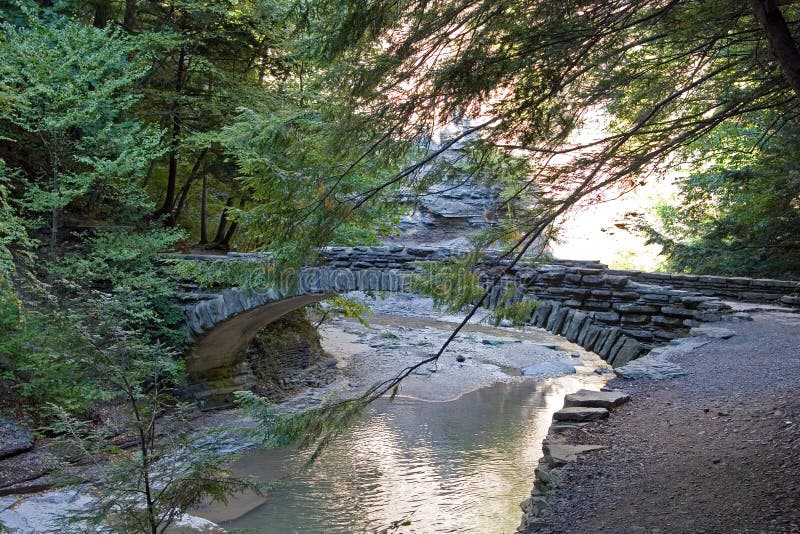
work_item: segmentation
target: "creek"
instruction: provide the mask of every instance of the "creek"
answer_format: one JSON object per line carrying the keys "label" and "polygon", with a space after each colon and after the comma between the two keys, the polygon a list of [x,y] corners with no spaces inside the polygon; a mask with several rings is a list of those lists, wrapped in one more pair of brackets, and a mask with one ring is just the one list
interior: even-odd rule
{"label": "creek", "polygon": [[[600,389],[606,378],[592,372],[593,355],[582,352],[577,374],[539,379],[514,376],[507,382],[496,382],[443,402],[404,397],[378,401],[358,424],[335,440],[308,470],[300,470],[309,453],[291,450],[250,450],[235,463],[235,471],[266,481],[279,481],[265,496],[238,495],[225,506],[215,505],[192,512],[227,528],[267,533],[343,533],[383,531],[394,523],[411,521],[397,532],[438,533],[453,532],[514,533],[522,515],[518,504],[530,494],[534,470],[541,455],[541,445],[551,423],[552,413],[562,407],[564,396],[581,388]],[[431,325],[444,334],[449,326],[432,319],[384,316],[380,323],[400,325],[402,338],[413,345],[414,336]],[[550,334],[527,331],[506,347],[517,354],[555,340]],[[508,329],[481,327],[481,334],[506,340],[515,335]],[[392,358],[384,346],[375,348],[374,358]],[[490,353],[492,347],[476,342],[476,353]],[[502,367],[507,373],[519,375],[519,369]],[[560,339],[567,351],[576,347]]]}

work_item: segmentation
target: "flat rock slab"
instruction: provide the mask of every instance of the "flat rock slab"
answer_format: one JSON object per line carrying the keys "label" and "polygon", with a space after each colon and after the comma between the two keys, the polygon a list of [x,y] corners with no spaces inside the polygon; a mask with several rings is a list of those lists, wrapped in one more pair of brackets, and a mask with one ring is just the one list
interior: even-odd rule
{"label": "flat rock slab", "polygon": [[604,445],[577,445],[562,443],[547,443],[543,445],[544,458],[548,465],[552,467],[559,467],[571,462],[577,460],[580,455],[588,452],[608,448]]}
{"label": "flat rock slab", "polygon": [[727,339],[735,335],[734,331],[730,329],[719,327],[701,326],[703,327],[692,327],[689,335],[697,337],[702,336],[720,339]]}
{"label": "flat rock slab", "polygon": [[31,481],[40,477],[49,471],[46,460],[42,454],[36,451],[31,451],[13,457],[0,462],[0,495],[21,492],[18,486],[27,481]]}
{"label": "flat rock slab", "polygon": [[585,422],[553,422],[549,429],[549,434],[555,434],[567,431],[581,428],[589,424]]}
{"label": "flat rock slab", "polygon": [[583,422],[599,420],[608,417],[609,413],[607,409],[599,407],[566,407],[554,413],[553,417],[555,421],[568,422]]}
{"label": "flat rock slab", "polygon": [[686,375],[686,372],[678,365],[668,361],[661,356],[648,355],[613,370],[620,378],[631,380],[660,380],[676,378]]}
{"label": "flat rock slab", "polygon": [[565,407],[579,407],[602,408],[609,409],[617,407],[631,400],[631,396],[621,391],[594,391],[583,389],[575,393],[567,395],[565,399]]}
{"label": "flat rock slab", "polygon": [[6,458],[29,450],[33,447],[33,438],[31,434],[28,430],[12,419],[0,415],[0,459]]}

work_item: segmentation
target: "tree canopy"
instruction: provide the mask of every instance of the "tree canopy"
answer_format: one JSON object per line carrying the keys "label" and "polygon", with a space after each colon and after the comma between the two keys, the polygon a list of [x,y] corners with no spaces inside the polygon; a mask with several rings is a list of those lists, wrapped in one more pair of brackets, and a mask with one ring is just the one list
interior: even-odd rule
{"label": "tree canopy", "polygon": [[[756,1],[752,2],[671,0],[646,2],[600,1],[573,2],[515,1],[490,2],[456,0],[436,2],[349,2],[327,50],[334,54],[361,51],[351,70],[353,104],[394,128],[400,123],[409,136],[421,137],[453,117],[470,116],[479,121],[480,141],[473,144],[478,151],[490,149],[525,160],[531,172],[510,186],[508,198],[535,197],[538,208],[509,221],[516,228],[540,228],[581,198],[600,195],[608,185],[625,186],[705,157],[700,141],[714,134],[716,129],[750,121],[765,113],[771,120],[761,123],[761,136],[749,139],[756,150],[771,134],[795,122],[799,91],[795,83],[800,64],[797,60],[798,11],[796,2]],[[592,121],[599,121],[603,131],[589,131]],[[513,227],[499,230],[513,236]],[[328,9],[343,9],[336,1]]]}

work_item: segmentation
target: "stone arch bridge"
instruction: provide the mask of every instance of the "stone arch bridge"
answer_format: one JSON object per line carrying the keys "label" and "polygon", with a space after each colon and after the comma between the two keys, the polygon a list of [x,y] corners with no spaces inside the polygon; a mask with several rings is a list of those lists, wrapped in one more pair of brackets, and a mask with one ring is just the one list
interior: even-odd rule
{"label": "stone arch bridge", "polygon": [[[494,307],[510,284],[513,290],[512,301],[536,300],[542,303],[532,314],[529,323],[559,335],[596,353],[613,366],[620,366],[675,338],[687,335],[691,327],[718,321],[734,313],[725,300],[778,304],[800,308],[800,282],[611,270],[599,262],[556,261],[547,265],[518,265],[507,274],[489,297],[486,307]],[[246,388],[246,369],[240,369],[245,349],[259,331],[271,322],[294,310],[336,294],[355,290],[397,292],[407,290],[407,275],[419,271],[421,262],[441,261],[464,253],[455,249],[400,246],[375,247],[332,247],[321,250],[321,266],[300,269],[282,288],[265,291],[246,291],[236,287],[205,293],[192,286],[180,298],[185,311],[186,327],[193,348],[186,361],[189,377],[200,380],[220,369],[233,369],[233,388]],[[212,262],[247,262],[270,263],[267,255],[230,253],[224,256],[176,255],[172,258]],[[486,283],[490,280],[492,259],[490,254],[480,278]]]}

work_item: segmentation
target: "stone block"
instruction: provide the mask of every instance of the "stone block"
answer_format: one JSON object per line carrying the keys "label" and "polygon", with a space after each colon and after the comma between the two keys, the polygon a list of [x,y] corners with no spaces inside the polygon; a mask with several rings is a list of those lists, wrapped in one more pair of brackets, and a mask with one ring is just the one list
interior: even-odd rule
{"label": "stone block", "polygon": [[772,293],[749,291],[745,292],[742,292],[741,296],[742,300],[748,301],[763,302],[770,302],[777,301],[780,296]]}
{"label": "stone block", "polygon": [[532,318],[532,323],[537,326],[542,326],[546,325],[547,320],[550,314],[553,310],[553,304],[545,302],[540,305],[534,312]]}
{"label": "stone block", "polygon": [[551,467],[560,467],[578,459],[579,456],[588,452],[604,449],[608,447],[601,445],[576,445],[561,443],[551,443],[546,441],[543,445],[544,461]]}
{"label": "stone block", "polygon": [[546,329],[551,332],[555,333],[559,333],[569,310],[569,309],[564,307],[560,307],[557,311],[554,309],[549,318],[547,324]]}
{"label": "stone block", "polygon": [[710,300],[716,300],[712,297],[704,296],[684,296],[686,297],[681,297],[680,302],[688,308],[693,309],[697,308],[702,303],[706,302]]}
{"label": "stone block", "polygon": [[610,324],[617,324],[620,320],[620,316],[618,313],[611,311],[607,312],[599,312],[595,313],[594,318],[597,320]]}
{"label": "stone block", "polygon": [[579,344],[588,350],[592,350],[592,349],[598,338],[603,329],[603,328],[596,324],[592,324],[592,325],[585,329],[586,335],[581,339],[579,339]]}
{"label": "stone block", "polygon": [[644,351],[644,347],[640,342],[635,339],[628,337],[618,351],[611,364],[615,367],[619,367],[624,365],[637,358]]}
{"label": "stone block", "polygon": [[561,283],[566,275],[566,270],[563,269],[559,270],[553,269],[555,270],[540,271],[539,275],[538,280],[543,282],[549,285],[557,285]]}
{"label": "stone block", "polygon": [[558,334],[565,335],[576,312],[574,309],[567,309],[567,313],[565,315],[564,320],[562,324],[560,329],[553,332]]}
{"label": "stone block", "polygon": [[649,314],[655,313],[659,311],[658,307],[652,305],[635,303],[619,303],[612,305],[614,309],[622,313]]}
{"label": "stone block", "polygon": [[702,336],[720,339],[727,339],[735,335],[735,333],[732,329],[717,327],[704,326],[702,327],[697,327],[691,328],[690,333],[691,336]]}
{"label": "stone block", "polygon": [[624,287],[628,284],[629,280],[628,276],[612,275],[605,275],[605,283],[610,286],[614,288],[620,288]]}
{"label": "stone block", "polygon": [[726,285],[726,277],[716,276],[702,275],[698,277],[698,282],[705,284],[712,285]]}
{"label": "stone block", "polygon": [[607,362],[613,366],[616,358],[620,350],[629,338],[625,335],[621,334],[610,348],[604,358]]}
{"label": "stone block", "polygon": [[594,324],[590,315],[583,324],[579,333],[577,337],[576,343],[583,347],[587,346],[585,344],[590,331],[593,328],[597,328]]}
{"label": "stone block", "polygon": [[589,299],[582,302],[581,308],[585,310],[594,311],[603,311],[610,310],[612,305],[611,301],[605,300],[593,299]]}
{"label": "stone block", "polygon": [[599,354],[602,358],[607,360],[612,348],[616,342],[619,337],[621,337],[621,332],[619,328],[613,327],[608,329],[608,333],[603,342],[602,346],[596,348],[595,352]]}
{"label": "stone block", "polygon": [[800,288],[800,283],[791,281],[768,279],[752,279],[750,283],[751,287],[757,288],[784,289],[796,289]]}
{"label": "stone block", "polygon": [[609,416],[608,410],[604,408],[594,407],[567,407],[557,411],[553,415],[553,419],[556,421],[571,422],[585,422],[594,421],[606,418]]}
{"label": "stone block", "polygon": [[641,341],[649,341],[653,339],[654,335],[652,330],[647,329],[643,328],[627,327],[622,327],[621,332],[626,336],[632,337]]}
{"label": "stone block", "polygon": [[594,275],[584,274],[581,281],[583,285],[590,286],[598,286],[602,285],[605,281],[605,275]]}
{"label": "stone block", "polygon": [[641,295],[642,300],[647,301],[645,302],[665,303],[669,301],[669,296],[664,293],[646,293]]}
{"label": "stone block", "polygon": [[588,321],[588,314],[581,312],[575,312],[572,317],[570,322],[566,329],[565,337],[572,342],[576,342],[580,333],[584,323]]}
{"label": "stone block", "polygon": [[658,315],[651,316],[651,321],[653,325],[664,327],[677,327],[682,326],[682,319],[675,317],[666,317]]}
{"label": "stone block", "polygon": [[569,394],[565,397],[565,407],[588,407],[610,409],[615,408],[631,400],[630,395],[621,391],[595,391],[583,389],[575,393]]}
{"label": "stone block", "polygon": [[695,313],[694,311],[683,307],[671,306],[663,306],[660,311],[662,315],[670,317],[693,318]]}
{"label": "stone block", "polygon": [[800,306],[800,296],[785,295],[781,297],[780,302],[783,304],[793,306]]}
{"label": "stone block", "polygon": [[650,322],[651,316],[646,314],[640,314],[626,313],[621,316],[621,324],[633,324],[637,325],[646,324]]}

